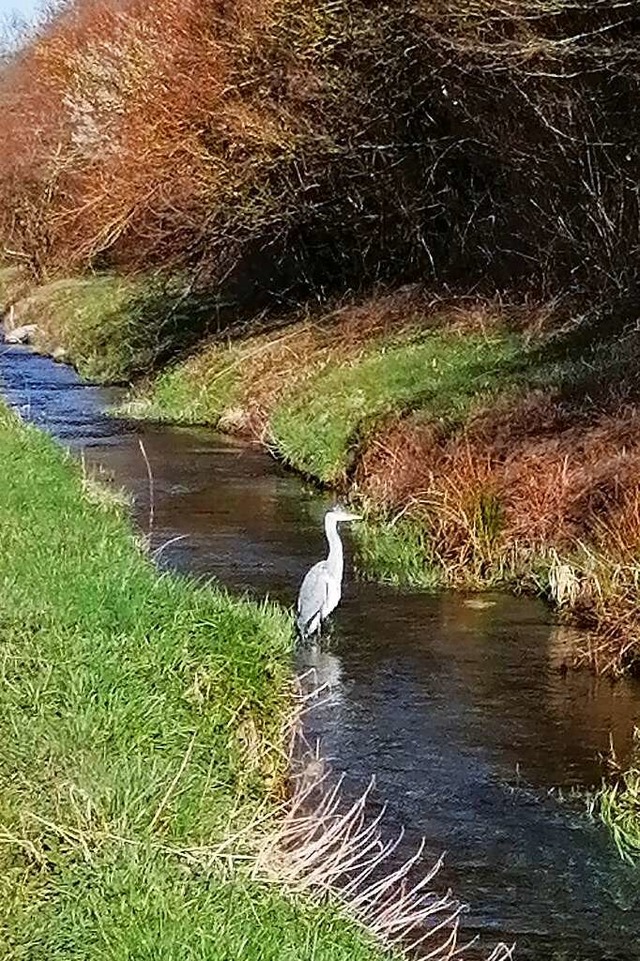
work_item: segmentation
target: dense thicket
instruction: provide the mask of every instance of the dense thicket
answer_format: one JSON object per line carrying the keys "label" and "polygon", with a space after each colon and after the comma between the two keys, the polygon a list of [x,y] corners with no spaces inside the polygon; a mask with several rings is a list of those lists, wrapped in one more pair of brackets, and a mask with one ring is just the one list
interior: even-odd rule
{"label": "dense thicket", "polygon": [[0,159],[0,226],[5,258],[29,265],[37,274],[105,267],[186,270],[192,284],[215,288],[231,302],[275,303],[386,280],[427,279],[432,287],[580,295],[589,307],[613,303],[620,318],[636,308],[639,257],[640,3],[628,0],[302,0],[74,0],[4,67],[0,92],[4,141]]}

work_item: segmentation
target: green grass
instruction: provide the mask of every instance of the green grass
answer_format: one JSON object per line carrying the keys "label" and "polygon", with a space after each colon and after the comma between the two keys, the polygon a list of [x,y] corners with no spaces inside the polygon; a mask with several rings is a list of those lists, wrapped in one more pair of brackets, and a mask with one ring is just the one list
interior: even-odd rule
{"label": "green grass", "polygon": [[371,961],[378,956],[330,905],[319,908],[301,900],[285,899],[276,889],[235,878],[232,882],[210,872],[191,879],[188,871],[148,852],[128,854],[114,852],[90,863],[70,863],[56,880],[56,897],[43,899],[37,910],[25,909],[24,898],[15,897],[12,877],[5,877],[0,884],[8,896],[9,934],[5,941],[3,957],[24,961],[98,961],[232,961]]}
{"label": "green grass", "polygon": [[48,352],[62,347],[66,358],[86,377],[101,382],[126,382],[156,369],[175,355],[188,348],[206,332],[216,309],[215,294],[192,293],[186,280],[180,276],[120,276],[104,273],[69,279],[60,279],[33,289],[15,304],[15,324],[35,323],[38,327],[36,345]]}
{"label": "green grass", "polygon": [[139,334],[140,322],[133,305],[141,290],[137,282],[109,275],[97,275],[83,278],[59,280],[35,288],[16,304],[16,324],[33,323],[39,327],[36,342],[41,349],[51,351],[61,347],[65,352],[65,356],[85,377],[106,382],[126,380],[133,371],[143,369],[151,363],[153,356],[152,343],[142,343]]}
{"label": "green grass", "polygon": [[359,572],[366,577],[380,582],[429,590],[440,590],[443,585],[443,570],[430,561],[431,549],[428,533],[423,525],[411,520],[401,519],[395,524],[368,518],[354,525],[353,532],[356,548],[356,565]]}
{"label": "green grass", "polygon": [[0,529],[0,666],[0,739],[0,945],[2,957],[33,961],[83,959],[194,959],[373,959],[378,953],[331,907],[285,897],[278,889],[252,881],[241,866],[227,873],[204,857],[188,857],[184,852],[211,847],[248,822],[282,773],[281,724],[289,709],[291,618],[273,604],[255,605],[185,578],[158,574],[134,543],[129,525],[111,499],[86,498],[80,469],[47,438],[0,407]]}
{"label": "green grass", "polygon": [[[590,802],[591,813],[597,814],[608,827],[621,857],[631,863],[640,863],[640,752],[637,758],[613,785],[605,784]],[[636,729],[635,735],[636,745],[640,750],[640,729]]]}
{"label": "green grass", "polygon": [[598,799],[598,808],[600,816],[611,832],[621,857],[633,863],[640,861],[640,770],[635,768],[625,772],[620,783],[602,789]]}
{"label": "green grass", "polygon": [[374,429],[376,421],[388,414],[411,409],[424,409],[430,417],[454,424],[461,422],[472,406],[514,380],[522,349],[519,339],[508,335],[438,332],[429,334],[422,339],[388,347],[378,346],[357,363],[325,368],[302,392],[287,399],[273,414],[272,429],[277,447],[287,462],[329,484],[343,479],[352,463],[362,437]]}
{"label": "green grass", "polygon": [[232,346],[207,349],[201,354],[161,371],[151,384],[147,384],[118,409],[118,413],[125,416],[162,422],[189,424],[217,425],[224,411],[234,403],[239,379],[238,359],[241,353]]}

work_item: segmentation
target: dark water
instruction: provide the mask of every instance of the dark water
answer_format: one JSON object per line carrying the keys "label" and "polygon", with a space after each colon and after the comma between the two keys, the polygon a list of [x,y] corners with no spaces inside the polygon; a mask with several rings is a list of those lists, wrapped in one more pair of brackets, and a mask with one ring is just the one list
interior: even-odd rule
{"label": "dark water", "polygon": [[[481,933],[485,944],[517,940],[517,958],[539,961],[633,961],[640,958],[640,872],[619,861],[605,829],[584,817],[584,804],[571,793],[599,782],[611,738],[621,761],[629,756],[634,723],[640,722],[640,686],[630,681],[615,682],[561,670],[571,639],[537,601],[497,595],[478,601],[458,595],[429,596],[355,582],[348,562],[345,588],[328,651],[300,656],[300,667],[314,666],[320,680],[331,682],[332,695],[308,717],[308,738],[319,738],[335,769],[347,771],[347,790],[357,792],[376,774],[379,796],[388,801],[390,826],[405,824],[409,844],[426,835],[430,853],[448,852],[442,880],[473,907],[463,922],[465,934]],[[145,530],[151,521],[148,475],[137,438],[142,437],[154,476],[152,542],[162,564],[214,577],[229,587],[291,603],[306,568],[325,551],[320,521],[328,500],[278,467],[265,453],[205,431],[151,428],[109,419],[103,410],[118,394],[81,384],[73,372],[19,348],[4,348],[0,360],[4,393],[23,416],[48,429],[133,493],[137,519]]]}

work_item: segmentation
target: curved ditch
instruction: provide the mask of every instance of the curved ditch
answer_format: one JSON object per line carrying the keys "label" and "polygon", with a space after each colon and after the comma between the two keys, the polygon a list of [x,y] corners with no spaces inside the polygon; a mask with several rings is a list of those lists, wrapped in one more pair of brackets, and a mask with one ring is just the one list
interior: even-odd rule
{"label": "curved ditch", "polygon": [[[599,782],[611,741],[621,762],[630,755],[634,725],[640,721],[640,683],[563,671],[571,639],[538,601],[495,594],[476,598],[450,594],[432,596],[353,581],[347,564],[345,595],[325,651],[300,650],[297,667],[331,690],[306,717],[306,738],[319,740],[334,769],[346,772],[346,796],[357,796],[375,773],[378,797],[388,801],[387,825],[407,828],[397,858],[402,859],[424,834],[429,856],[449,851],[440,880],[473,907],[463,922],[463,936],[481,933],[483,944],[517,941],[517,958],[538,961],[634,961],[640,958],[640,871],[620,861],[604,827],[587,819],[579,792]],[[305,570],[325,549],[320,519],[329,499],[284,471],[262,451],[203,430],[162,428],[114,420],[104,413],[119,393],[85,384],[70,370],[20,348],[4,348],[0,354],[0,378],[5,396],[26,418],[43,426],[132,493],[137,522],[149,535],[160,564],[215,578],[230,588],[291,603]],[[153,504],[140,439],[153,473]]]}

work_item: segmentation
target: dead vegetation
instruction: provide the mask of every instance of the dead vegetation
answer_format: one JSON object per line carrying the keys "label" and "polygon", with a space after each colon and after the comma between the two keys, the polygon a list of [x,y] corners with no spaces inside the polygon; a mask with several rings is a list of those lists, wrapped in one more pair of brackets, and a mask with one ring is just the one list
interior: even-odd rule
{"label": "dead vegetation", "polygon": [[[326,893],[336,897],[345,911],[385,946],[404,956],[412,958],[431,958],[435,961],[470,957],[469,950],[478,946],[460,943],[460,921],[465,908],[450,892],[436,893],[433,887],[443,859],[436,859],[430,867],[424,867],[425,843],[424,839],[413,853],[404,857],[397,855],[404,836],[402,832],[385,841],[384,807],[375,815],[371,813],[371,792],[374,782],[354,800],[348,803],[342,793],[342,779],[332,781],[326,774],[310,783],[300,782],[288,803],[284,817],[262,846],[254,868],[257,877],[274,878],[292,892]],[[499,943],[488,957],[488,961],[509,961],[513,949]]]}
{"label": "dead vegetation", "polygon": [[482,584],[496,580],[535,584],[537,567],[542,586],[560,610],[568,612],[589,630],[584,656],[601,671],[619,671],[635,664],[640,656],[640,612],[637,601],[640,578],[640,421],[637,408],[622,410],[617,417],[606,415],[592,416],[565,405],[559,395],[532,393],[519,400],[508,396],[503,403],[475,415],[462,431],[447,434],[434,425],[409,418],[394,422],[379,436],[373,436],[356,472],[357,492],[381,509],[419,520],[427,529],[435,560],[443,566],[450,584]]}
{"label": "dead vegetation", "polygon": [[184,271],[187,289],[218,292],[216,311],[276,309],[281,312],[300,299],[325,302],[332,293],[421,278],[438,294],[454,291],[572,298],[591,317],[630,317],[636,306],[639,156],[633,136],[640,75],[636,3],[581,2],[577,0],[450,0],[386,3],[363,0],[244,0],[238,3],[164,0],[151,6],[136,0],[73,0],[5,60],[0,80],[4,143],[0,166],[0,231],[4,257],[41,278],[65,270],[102,269]]}

